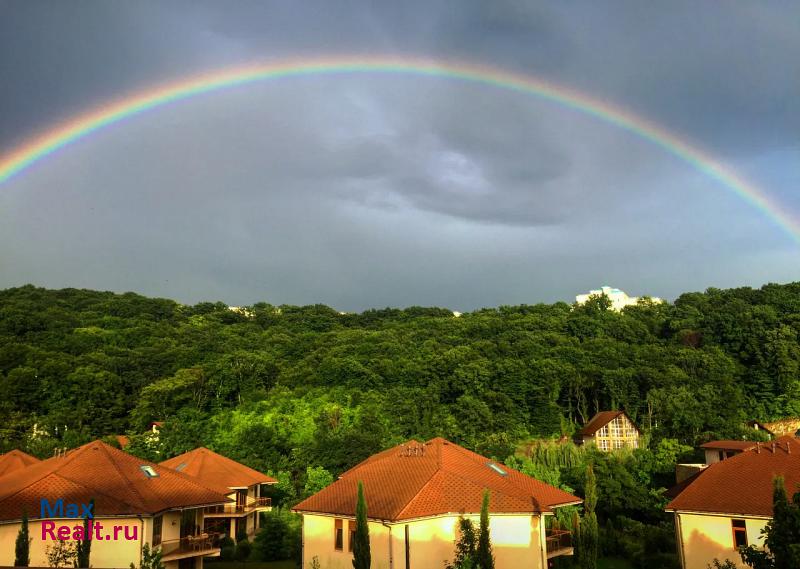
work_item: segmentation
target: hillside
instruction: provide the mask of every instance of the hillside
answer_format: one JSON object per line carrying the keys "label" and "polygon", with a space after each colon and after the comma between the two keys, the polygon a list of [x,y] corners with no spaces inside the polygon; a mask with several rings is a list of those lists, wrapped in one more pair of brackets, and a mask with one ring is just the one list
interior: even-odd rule
{"label": "hillside", "polygon": [[[151,421],[163,419],[162,452],[170,456],[204,443],[258,467],[295,472],[315,464],[337,473],[372,453],[407,438],[443,436],[484,453],[504,457],[523,439],[570,433],[598,409],[624,408],[653,439],[671,438],[690,445],[705,437],[740,437],[744,420],[800,415],[800,283],[683,294],[672,304],[635,306],[618,313],[605,310],[601,301],[574,308],[567,304],[498,307],[454,317],[448,309],[426,308],[371,310],[358,314],[343,314],[322,305],[300,307],[257,304],[237,313],[222,303],[187,306],[168,300],[84,290],[47,290],[28,286],[0,291],[0,452],[17,446],[41,455],[103,435],[143,432]],[[32,436],[33,425],[48,435]]]}

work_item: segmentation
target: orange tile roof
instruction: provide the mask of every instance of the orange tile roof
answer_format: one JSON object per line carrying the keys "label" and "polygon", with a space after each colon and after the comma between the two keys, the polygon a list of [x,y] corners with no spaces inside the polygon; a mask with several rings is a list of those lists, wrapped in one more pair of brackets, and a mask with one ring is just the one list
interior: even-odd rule
{"label": "orange tile roof", "polygon": [[[222,492],[211,488],[190,477],[128,454],[98,440],[75,449],[62,456],[57,456],[16,471],[0,478],[0,520],[14,520],[20,518],[24,509],[33,518],[38,518],[40,513],[40,500],[46,498],[51,504],[60,498],[66,503],[87,503],[94,497],[96,516],[121,515],[151,515],[171,509],[226,503],[230,501]],[[140,466],[150,466],[159,476],[149,478]]]}
{"label": "orange tile roof", "polygon": [[716,450],[737,450],[742,451],[749,450],[756,447],[757,443],[753,441],[725,440],[720,440],[716,441],[710,441],[700,445],[700,448]]}
{"label": "orange tile roof", "polygon": [[624,411],[603,411],[598,413],[576,434],[584,436],[591,436],[614,419],[621,415],[625,414]]}
{"label": "orange tile roof", "polygon": [[669,511],[691,511],[764,516],[772,516],[773,477],[780,475],[784,477],[786,488],[790,496],[800,489],[800,441],[787,436],[771,442],[757,444],[755,448],[743,452],[725,460],[710,465],[683,487],[678,495],[665,507]]}
{"label": "orange tile roof", "polygon": [[294,511],[354,516],[358,481],[363,483],[370,518],[393,521],[453,513],[476,513],[480,511],[484,490],[490,490],[491,511],[495,513],[523,513],[548,512],[559,506],[581,502],[580,498],[502,465],[497,465],[503,473],[495,471],[490,465],[494,463],[488,459],[441,438],[435,438],[423,444],[412,440],[372,456],[343,474],[336,482],[295,506]]}
{"label": "orange tile roof", "polygon": [[162,466],[168,467],[193,477],[209,485],[228,488],[244,488],[258,484],[272,484],[277,483],[276,479],[212,451],[203,446],[183,454],[161,462]]}
{"label": "orange tile roof", "polygon": [[4,454],[0,455],[0,477],[20,469],[26,468],[26,467],[36,463],[41,462],[39,459],[19,450],[15,449]]}

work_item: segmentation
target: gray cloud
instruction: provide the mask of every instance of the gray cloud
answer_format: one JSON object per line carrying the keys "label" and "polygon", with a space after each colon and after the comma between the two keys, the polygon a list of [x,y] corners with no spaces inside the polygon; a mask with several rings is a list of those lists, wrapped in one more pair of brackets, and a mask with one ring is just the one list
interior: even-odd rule
{"label": "gray cloud", "polygon": [[[765,217],[712,179],[646,141],[592,118],[533,97],[453,80],[407,76],[356,75],[305,77],[236,88],[154,110],[93,135],[55,154],[0,188],[0,287],[25,283],[141,291],[190,301],[221,298],[235,305],[253,302],[323,302],[348,310],[384,305],[439,304],[462,310],[485,305],[563,299],[603,283],[666,297],[691,289],[797,279],[798,248]],[[369,3],[304,3],[302,8],[283,3],[149,2],[111,4],[87,1],[67,3],[0,2],[0,77],[13,77],[0,88],[0,152],[65,117],[126,93],[202,70],[250,61],[326,53],[403,53],[460,59],[531,73],[580,89],[655,120],[705,147],[760,184],[788,210],[800,211],[800,149],[797,145],[799,88],[793,54],[800,53],[800,37],[789,23],[799,10],[795,4],[736,5],[725,9],[693,3],[644,8],[637,2],[606,5],[511,2]]]}

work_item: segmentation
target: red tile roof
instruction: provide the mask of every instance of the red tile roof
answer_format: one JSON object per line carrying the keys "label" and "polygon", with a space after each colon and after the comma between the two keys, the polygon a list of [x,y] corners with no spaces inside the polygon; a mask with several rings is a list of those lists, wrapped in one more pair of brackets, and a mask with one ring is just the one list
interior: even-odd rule
{"label": "red tile roof", "polygon": [[[87,503],[94,497],[96,516],[121,515],[151,515],[171,509],[226,503],[230,500],[221,492],[211,488],[188,476],[133,456],[100,441],[96,441],[82,446],[62,456],[54,457],[9,474],[0,478],[0,521],[19,519],[25,509],[32,518],[39,518],[41,498],[47,499],[51,504],[60,498],[66,503]],[[142,471],[142,466],[150,467],[159,475],[151,478]]]}
{"label": "red tile roof", "polygon": [[412,440],[373,456],[346,472],[336,482],[295,506],[294,511],[354,516],[358,481],[363,483],[370,518],[392,521],[452,513],[476,513],[480,511],[484,489],[490,490],[490,508],[493,513],[524,513],[547,512],[558,506],[580,503],[580,498],[523,474],[440,438],[435,438],[423,444]]}
{"label": "red tile roof", "polygon": [[244,488],[258,484],[272,484],[277,483],[276,479],[203,447],[196,449],[170,459],[161,462],[160,464],[196,478],[202,482],[214,486],[230,488]]}
{"label": "red tile roof", "polygon": [[26,453],[16,449],[4,454],[0,455],[0,477],[20,469],[26,468],[26,467],[42,461]]}
{"label": "red tile roof", "polygon": [[751,441],[727,440],[720,440],[716,441],[711,441],[700,445],[700,448],[715,450],[727,450],[742,451],[749,450],[756,447],[757,442]]}
{"label": "red tile roof", "polygon": [[583,436],[591,436],[614,419],[621,415],[625,414],[624,411],[603,411],[598,413],[576,434]]}
{"label": "red tile roof", "polygon": [[790,496],[800,489],[800,441],[787,436],[772,442],[762,443],[731,458],[710,465],[695,477],[689,479],[678,495],[665,507],[669,511],[691,511],[764,516],[772,516],[773,478],[778,475],[784,477],[786,488]]}

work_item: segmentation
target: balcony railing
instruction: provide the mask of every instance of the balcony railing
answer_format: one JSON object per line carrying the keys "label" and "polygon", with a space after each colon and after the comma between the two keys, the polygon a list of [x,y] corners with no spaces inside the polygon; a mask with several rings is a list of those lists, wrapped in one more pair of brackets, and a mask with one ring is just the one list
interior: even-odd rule
{"label": "balcony railing", "polygon": [[205,515],[212,515],[216,514],[229,515],[248,513],[260,508],[271,506],[271,498],[267,497],[262,497],[249,500],[244,504],[229,504],[205,507],[204,512]]}
{"label": "balcony railing", "polygon": [[179,539],[170,540],[166,540],[161,543],[162,560],[166,560],[173,559],[193,554],[206,555],[219,549],[218,543],[221,534],[213,533],[202,533],[200,534],[187,536]]}
{"label": "balcony railing", "polygon": [[546,551],[549,557],[560,555],[568,555],[572,554],[573,549],[571,532],[569,530],[555,529],[546,530]]}

